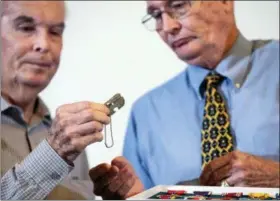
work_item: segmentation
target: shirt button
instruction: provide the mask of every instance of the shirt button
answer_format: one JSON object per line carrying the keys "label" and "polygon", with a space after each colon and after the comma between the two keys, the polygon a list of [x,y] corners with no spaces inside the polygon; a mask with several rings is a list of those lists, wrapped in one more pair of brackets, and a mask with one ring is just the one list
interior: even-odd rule
{"label": "shirt button", "polygon": [[80,179],[76,176],[73,176],[72,179],[74,180],[78,180]]}
{"label": "shirt button", "polygon": [[235,85],[237,89],[238,88],[239,90],[240,86],[240,83],[236,83]]}
{"label": "shirt button", "polygon": [[50,175],[51,178],[55,180],[59,180],[61,177],[58,173],[54,172]]}

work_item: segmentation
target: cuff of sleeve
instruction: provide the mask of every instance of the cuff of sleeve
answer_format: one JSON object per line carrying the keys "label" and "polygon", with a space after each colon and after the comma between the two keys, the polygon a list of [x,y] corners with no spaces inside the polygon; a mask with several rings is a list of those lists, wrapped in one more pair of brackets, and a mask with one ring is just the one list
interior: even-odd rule
{"label": "cuff of sleeve", "polygon": [[47,193],[51,192],[55,186],[59,184],[72,170],[74,167],[67,164],[53,149],[45,139],[38,145],[36,149],[34,149],[22,163],[20,169],[24,171],[29,177]]}

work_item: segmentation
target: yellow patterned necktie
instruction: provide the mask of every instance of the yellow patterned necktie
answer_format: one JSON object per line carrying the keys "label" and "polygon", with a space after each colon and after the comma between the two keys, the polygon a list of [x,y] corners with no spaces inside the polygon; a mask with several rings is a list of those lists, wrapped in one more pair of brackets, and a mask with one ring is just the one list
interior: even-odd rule
{"label": "yellow patterned necktie", "polygon": [[226,154],[227,153],[233,151],[233,139],[231,133],[229,115],[227,112],[226,104],[222,94],[218,91],[218,87],[225,78],[220,75],[210,73],[205,79],[205,103],[203,119],[202,132],[202,143],[201,141],[202,149],[202,169],[210,162],[216,158]]}

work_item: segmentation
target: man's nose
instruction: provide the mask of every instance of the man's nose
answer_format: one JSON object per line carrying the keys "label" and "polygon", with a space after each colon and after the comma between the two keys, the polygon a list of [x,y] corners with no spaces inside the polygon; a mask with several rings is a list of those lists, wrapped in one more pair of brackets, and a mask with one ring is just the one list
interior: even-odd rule
{"label": "man's nose", "polygon": [[181,25],[178,21],[174,19],[169,15],[165,13],[162,15],[163,31],[167,33],[175,35],[173,34],[175,34],[180,30],[181,26]]}
{"label": "man's nose", "polygon": [[50,40],[48,32],[44,30],[44,31],[42,30],[40,31],[39,31],[35,37],[35,39],[33,49],[34,51],[42,53],[46,53],[49,52],[50,46]]}

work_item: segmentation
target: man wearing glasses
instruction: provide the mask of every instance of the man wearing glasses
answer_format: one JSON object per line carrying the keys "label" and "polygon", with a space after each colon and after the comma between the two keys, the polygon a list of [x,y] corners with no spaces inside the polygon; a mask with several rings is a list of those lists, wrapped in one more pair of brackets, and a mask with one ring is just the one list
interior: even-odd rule
{"label": "man wearing glasses", "polygon": [[119,157],[113,160],[111,164],[102,164],[90,170],[90,176],[94,183],[94,192],[106,199],[124,199],[159,184],[173,185],[185,181],[197,180],[199,185],[208,185],[215,186],[220,185],[260,187],[279,187],[279,67],[279,41],[268,40],[248,41],[238,30],[235,21],[233,1],[147,1],[147,13],[142,22],[149,30],[156,31],[164,42],[175,52],[178,57],[188,65],[185,71],[141,97],[133,106],[125,138],[123,157]]}

